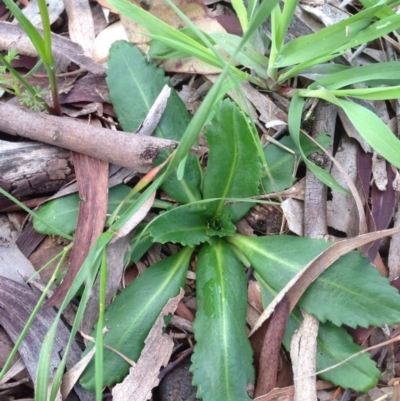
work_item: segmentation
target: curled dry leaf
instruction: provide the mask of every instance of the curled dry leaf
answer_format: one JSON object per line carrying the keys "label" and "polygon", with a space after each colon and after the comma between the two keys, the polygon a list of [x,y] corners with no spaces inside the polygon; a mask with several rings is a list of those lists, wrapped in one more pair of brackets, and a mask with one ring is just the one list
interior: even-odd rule
{"label": "curled dry leaf", "polygon": [[111,242],[112,243],[116,242],[118,239],[123,237],[127,235],[144,219],[151,208],[155,199],[156,191],[154,191],[138,210],[125,224],[117,233],[113,238]]}

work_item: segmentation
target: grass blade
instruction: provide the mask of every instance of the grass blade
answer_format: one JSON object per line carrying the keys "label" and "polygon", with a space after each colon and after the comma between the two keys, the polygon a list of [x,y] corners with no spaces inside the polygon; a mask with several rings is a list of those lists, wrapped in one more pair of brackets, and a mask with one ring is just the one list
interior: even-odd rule
{"label": "grass blade", "polygon": [[13,0],[4,0],[4,2],[9,9],[13,15],[17,20],[30,39],[32,43],[38,52],[39,55],[43,60],[46,65],[50,61],[47,57],[46,46],[45,41],[34,26],[29,20],[22,12],[14,2]]}
{"label": "grass blade", "polygon": [[[369,110],[362,106],[352,102],[335,97],[333,93],[325,89],[320,89],[313,91],[308,91],[308,97],[311,93],[316,97],[321,98],[334,104],[342,108],[351,122],[360,134],[368,143],[376,151],[389,162],[400,169],[400,160],[398,156],[400,153],[400,141],[382,121],[379,117]],[[299,91],[295,96],[302,96],[306,92]]]}
{"label": "grass blade", "polygon": [[317,80],[309,86],[309,89],[318,89],[318,87],[323,87],[329,90],[339,89],[343,87],[358,83],[364,83],[368,84],[369,81],[381,81],[383,85],[387,81],[389,82],[393,80],[400,80],[400,62],[394,61],[396,62],[386,62],[356,67],[349,67],[344,70],[333,73],[323,78]]}
{"label": "grass blade", "polygon": [[290,134],[304,161],[306,165],[318,179],[326,185],[338,191],[343,193],[347,193],[336,181],[330,174],[313,163],[308,160],[303,150],[300,140],[300,127],[303,107],[305,102],[304,98],[301,98],[297,92],[291,101],[288,116],[288,125]]}

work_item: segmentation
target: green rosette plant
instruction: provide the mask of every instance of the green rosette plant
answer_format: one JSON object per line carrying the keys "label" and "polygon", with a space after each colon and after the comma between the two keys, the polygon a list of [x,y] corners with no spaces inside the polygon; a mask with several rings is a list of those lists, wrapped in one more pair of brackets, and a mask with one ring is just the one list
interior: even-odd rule
{"label": "green rosette plant", "polygon": [[[212,118],[206,127],[205,134],[209,150],[206,166],[202,167],[196,156],[189,154],[181,180],[176,169],[162,185],[162,190],[176,202],[138,229],[131,242],[130,260],[139,260],[152,243],[173,243],[183,246],[179,252],[152,265],[136,280],[119,294],[105,312],[104,319],[110,329],[103,342],[133,360],[137,360],[144,345],[144,340],[168,299],[177,295],[184,283],[191,256],[196,253],[196,294],[198,307],[194,326],[196,343],[192,360],[193,383],[198,387],[198,397],[208,401],[219,399],[248,400],[247,388],[254,380],[252,350],[246,332],[247,281],[245,271],[250,265],[261,288],[264,306],[308,263],[331,246],[329,242],[285,235],[277,236],[251,237],[237,233],[235,224],[255,202],[253,198],[266,188],[286,189],[294,182],[292,171],[296,156],[273,144],[262,149],[255,131],[242,110],[229,99],[217,103]],[[400,296],[359,252],[353,251],[340,258],[310,286],[299,302],[299,307],[316,316],[321,322],[318,338],[317,369],[321,370],[340,362],[361,349],[342,326],[364,326],[400,323]],[[167,80],[161,70],[147,60],[137,48],[126,42],[117,42],[111,50],[107,80],[112,103],[125,131],[135,132]],[[377,384],[380,373],[368,355],[362,354],[333,370],[322,373],[322,377],[343,387],[365,392]],[[179,140],[187,128],[190,118],[182,101],[173,90],[155,135]],[[103,385],[111,385],[122,380],[128,373],[129,363],[108,349],[104,349]],[[53,201],[37,212],[42,221],[50,220],[53,227],[64,227],[63,216],[53,211],[62,209],[61,202],[70,202],[68,208],[77,211],[77,199],[65,198]],[[87,389],[96,389],[96,363],[90,362],[79,382]],[[284,344],[288,349],[290,336],[303,320],[298,308],[289,317]],[[123,200],[130,189],[118,187],[111,192],[111,204],[119,197]],[[302,137],[302,149],[307,155],[319,149]],[[288,137],[283,140],[286,147],[290,147],[301,156],[293,140]],[[268,175],[263,167],[263,157],[271,161]],[[318,140],[327,147],[327,138],[322,135]],[[281,158],[292,168],[282,168]],[[33,220],[38,230],[41,222]],[[160,162],[169,156],[163,153]]]}

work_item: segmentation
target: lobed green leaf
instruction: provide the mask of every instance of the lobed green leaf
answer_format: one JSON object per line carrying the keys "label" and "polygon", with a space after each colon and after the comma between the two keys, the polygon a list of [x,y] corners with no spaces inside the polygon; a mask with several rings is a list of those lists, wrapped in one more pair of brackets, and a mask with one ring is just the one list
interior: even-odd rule
{"label": "lobed green leaf", "polygon": [[[146,338],[157,317],[169,299],[177,295],[185,282],[187,269],[192,252],[192,248],[185,248],[176,254],[154,264],[146,270],[117,296],[115,300],[107,309],[105,313],[105,320],[110,330],[104,338],[104,343],[112,347],[130,359],[136,361],[139,357]],[[109,349],[104,349],[104,385],[109,386],[121,381],[128,373],[130,365],[118,355]],[[95,362],[92,360],[87,367],[81,377],[80,384],[85,388],[93,391],[95,387]],[[94,344],[90,342],[83,355],[88,353]],[[95,327],[93,333],[97,332]]]}
{"label": "lobed green leaf", "polygon": [[251,401],[246,391],[248,384],[254,380],[254,375],[252,363],[252,350],[246,332],[246,318],[247,282],[243,267],[234,254],[224,242],[221,240],[213,246],[203,245],[199,255],[196,270],[197,300],[198,308],[194,325],[196,342],[192,359],[193,384],[198,387],[197,396],[205,401],[225,400],[236,401]]}
{"label": "lobed green leaf", "polygon": [[[311,284],[299,302],[299,306],[303,308],[309,313],[315,315],[321,322],[330,321],[338,326],[345,324],[351,327],[387,324],[394,324],[400,322],[400,296],[395,288],[391,287],[387,279],[380,276],[378,271],[372,267],[367,259],[361,256],[359,252],[353,251],[343,256]],[[274,291],[279,292],[290,280],[297,273],[315,257],[332,245],[325,241],[291,236],[247,237],[236,234],[229,240],[241,250],[261,277]]]}
{"label": "lobed green leaf", "polygon": [[[80,198],[78,193],[74,193],[48,202],[42,206],[33,218],[33,225],[36,231],[43,234],[52,235],[60,235],[60,231],[66,234],[71,234],[75,231],[77,222]],[[112,214],[122,201],[128,196],[131,191],[130,187],[122,184],[109,189],[107,214]],[[121,208],[120,215],[124,213],[135,203],[136,199],[134,198],[126,202],[124,206]],[[153,206],[157,207],[157,200]],[[50,224],[53,227],[49,227],[46,223]]]}
{"label": "lobed green leaf", "polygon": [[[163,88],[169,81],[164,72],[153,63],[146,60],[146,56],[136,47],[124,41],[120,41],[113,44],[110,53],[109,67],[107,77],[110,98],[123,130],[130,132],[135,132],[144,120],[157,97]],[[177,180],[176,174],[171,174],[163,184],[162,189],[171,197],[181,203],[188,203],[202,198],[199,189],[201,178],[201,170],[197,158],[193,155],[188,155],[188,167],[182,180]],[[190,121],[190,116],[184,104],[172,87],[171,94],[162,117],[153,135],[159,137],[180,141]],[[157,163],[163,162],[171,152],[162,152],[162,156],[158,159]]]}
{"label": "lobed green leaf", "polygon": [[[244,114],[234,103],[227,99],[219,103],[213,118],[206,132],[206,138],[210,149],[207,167],[204,175],[203,188],[203,195],[204,199],[219,198],[243,198],[258,195],[258,187],[262,172],[258,151],[255,134],[248,123]],[[226,209],[225,201],[222,199],[209,205],[209,209],[218,214],[224,213],[224,209],[233,213],[235,208],[243,208],[243,205],[234,205]]]}
{"label": "lobed green leaf", "polygon": [[[354,343],[352,338],[344,328],[338,327],[328,322],[324,323],[320,323],[317,340],[317,358],[316,363],[318,372],[319,371],[337,364],[358,352],[363,348]],[[320,375],[324,380],[330,381],[343,388],[351,388],[357,391],[365,392],[374,387],[379,379],[381,372],[377,369],[373,360],[371,360],[369,354],[365,353],[353,359],[352,359],[336,368],[328,371]],[[290,343],[292,335],[299,327],[303,319],[299,310],[296,308],[288,318],[286,330],[283,344],[288,351],[290,350]],[[256,279],[260,285],[263,305],[265,309],[277,294],[263,279],[260,275],[256,273]]]}

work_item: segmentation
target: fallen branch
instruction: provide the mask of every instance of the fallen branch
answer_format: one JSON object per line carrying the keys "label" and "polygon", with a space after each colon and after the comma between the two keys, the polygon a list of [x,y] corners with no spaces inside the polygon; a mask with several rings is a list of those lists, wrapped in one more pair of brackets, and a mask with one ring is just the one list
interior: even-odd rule
{"label": "fallen branch", "polygon": [[10,105],[5,103],[0,103],[0,131],[16,136],[16,135],[92,156],[117,165],[132,168],[139,172],[148,172],[152,165],[153,161],[158,155],[158,150],[171,149],[177,148],[177,142],[159,138],[111,130],[103,128],[98,128],[67,117],[60,118],[43,113],[34,112],[24,108]]}

